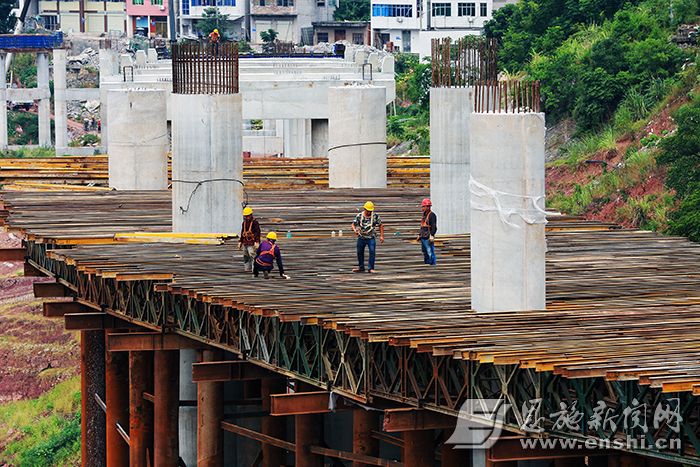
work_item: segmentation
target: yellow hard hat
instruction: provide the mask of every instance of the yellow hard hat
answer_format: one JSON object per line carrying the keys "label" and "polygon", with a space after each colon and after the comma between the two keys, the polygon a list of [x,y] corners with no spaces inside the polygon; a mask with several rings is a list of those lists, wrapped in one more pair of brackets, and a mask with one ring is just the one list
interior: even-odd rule
{"label": "yellow hard hat", "polygon": [[266,236],[267,239],[270,240],[277,240],[277,234],[274,232],[269,232]]}
{"label": "yellow hard hat", "polygon": [[243,210],[243,215],[246,216],[254,214],[252,208],[248,207],[245,207]]}
{"label": "yellow hard hat", "polygon": [[218,34],[219,33],[218,29],[214,29],[214,31],[212,31]]}
{"label": "yellow hard hat", "polygon": [[371,212],[374,211],[374,205],[372,201],[367,201],[364,205],[364,209]]}

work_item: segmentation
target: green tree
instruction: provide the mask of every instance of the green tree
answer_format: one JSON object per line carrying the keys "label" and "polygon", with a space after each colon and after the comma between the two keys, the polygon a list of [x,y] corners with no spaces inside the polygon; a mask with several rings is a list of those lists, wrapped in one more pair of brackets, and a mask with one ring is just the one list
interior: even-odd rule
{"label": "green tree", "polygon": [[340,0],[339,4],[335,11],[333,16],[336,21],[370,21],[370,0]]}
{"label": "green tree", "polygon": [[13,32],[17,19],[14,13],[10,12],[13,8],[14,4],[14,0],[0,0],[0,34],[8,34]]}
{"label": "green tree", "polygon": [[573,116],[580,130],[586,131],[597,129],[609,119],[622,97],[623,90],[616,78],[601,68],[596,68],[595,70],[584,70],[576,87],[576,98],[573,111]]}
{"label": "green tree", "polygon": [[275,52],[275,42],[278,36],[278,32],[272,29],[268,29],[267,31],[261,31],[260,36],[263,42],[263,51],[269,53]]}
{"label": "green tree", "polygon": [[683,198],[695,189],[700,181],[700,99],[696,98],[693,102],[680,108],[674,116],[677,123],[677,130],[674,135],[664,139],[661,146],[663,151],[658,162],[668,165],[667,185],[675,190],[678,196]]}
{"label": "green tree", "polygon": [[218,29],[223,39],[223,37],[225,32],[228,27],[228,14],[222,14],[217,7],[211,7],[204,9],[202,19],[198,20],[196,27],[203,35],[208,36],[214,29]]}

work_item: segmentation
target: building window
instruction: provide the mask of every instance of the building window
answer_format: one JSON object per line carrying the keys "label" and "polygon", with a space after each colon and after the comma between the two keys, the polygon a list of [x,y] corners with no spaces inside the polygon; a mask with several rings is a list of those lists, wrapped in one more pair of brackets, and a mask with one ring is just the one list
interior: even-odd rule
{"label": "building window", "polygon": [[487,3],[480,3],[480,16],[482,17],[486,17],[488,14],[488,7]]}
{"label": "building window", "polygon": [[316,3],[317,7],[324,7],[326,4],[325,0],[317,0]]}
{"label": "building window", "polygon": [[151,4],[157,6],[162,6],[163,4],[163,0],[150,0]]}
{"label": "building window", "polygon": [[132,0],[132,4],[135,5],[144,5],[144,0]]}
{"label": "building window", "polygon": [[318,32],[317,35],[317,43],[326,42],[328,42],[329,37],[328,33],[324,32]]}
{"label": "building window", "polygon": [[181,5],[181,11],[183,15],[189,15],[190,13],[190,5],[189,0],[182,0]]}
{"label": "building window", "polygon": [[45,29],[50,30],[56,30],[58,27],[58,16],[50,15],[52,16],[42,16],[43,24]]}
{"label": "building window", "polygon": [[458,3],[458,16],[476,16],[476,8],[475,3]]}
{"label": "building window", "polygon": [[216,0],[216,5],[217,7],[230,6],[234,6],[236,5],[235,0]]}
{"label": "building window", "polygon": [[277,6],[282,7],[293,7],[294,5],[294,0],[277,0]]}
{"label": "building window", "polygon": [[372,16],[383,17],[412,17],[412,5],[400,5],[380,4],[376,4],[372,6]]}
{"label": "building window", "polygon": [[432,3],[432,16],[451,16],[451,3]]}
{"label": "building window", "polygon": [[352,34],[353,44],[362,45],[364,41],[363,40],[364,35],[361,33],[354,33]]}

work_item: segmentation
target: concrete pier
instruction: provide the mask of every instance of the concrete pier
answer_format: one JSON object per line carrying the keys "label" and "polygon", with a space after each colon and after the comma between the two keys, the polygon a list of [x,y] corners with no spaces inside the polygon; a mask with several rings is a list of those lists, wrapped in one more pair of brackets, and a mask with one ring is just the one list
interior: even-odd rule
{"label": "concrete pier", "polygon": [[173,160],[172,164],[173,180],[173,232],[225,233],[238,232],[242,221],[242,185],[235,180],[242,181],[242,133],[241,94],[198,95],[194,94],[173,94]]}
{"label": "concrete pier", "polygon": [[66,68],[67,59],[65,49],[53,49],[54,105],[55,135],[55,145],[57,155],[60,155],[64,149],[68,147],[67,116],[67,110],[66,91],[67,87]]}
{"label": "concrete pier", "polygon": [[312,157],[312,128],[310,119],[290,119],[283,121],[283,130],[284,152],[285,157],[294,158]]}
{"label": "concrete pier", "polygon": [[[0,150],[7,150],[8,142],[7,113],[7,88],[6,73],[0,73],[0,146]],[[6,57],[6,53],[0,53],[0,70],[5,70]]]}
{"label": "concrete pier", "polygon": [[49,64],[48,53],[37,53],[37,87],[43,97],[38,101],[38,130],[39,128],[38,143],[41,146],[48,147],[52,145],[50,119],[50,101],[49,78]]}
{"label": "concrete pier", "polygon": [[109,147],[109,186],[121,190],[162,190],[168,187],[167,164],[168,138],[166,116],[166,91],[139,89],[111,90],[107,92]]}
{"label": "concrete pier", "polygon": [[544,113],[507,114],[474,113],[471,117],[470,139],[471,167],[470,191],[471,209],[471,282],[472,308],[479,312],[534,310],[545,309],[545,266],[544,161],[544,146],[545,126]]}
{"label": "concrete pier", "polygon": [[430,195],[435,211],[439,217],[439,234],[460,234],[470,232],[469,176],[470,172],[470,116],[473,110],[473,88],[430,88]]}
{"label": "concrete pier", "polygon": [[[199,465],[197,462],[197,414],[198,410],[196,405],[179,406],[179,454],[186,465]],[[192,378],[192,364],[197,362],[197,351],[190,349],[180,349],[180,363],[179,367],[180,371],[179,401],[196,401],[198,392],[197,384],[193,383]]]}
{"label": "concrete pier", "polygon": [[386,88],[368,85],[331,87],[328,94],[329,102],[328,154],[329,160],[329,188],[386,188],[386,108],[385,104]]}

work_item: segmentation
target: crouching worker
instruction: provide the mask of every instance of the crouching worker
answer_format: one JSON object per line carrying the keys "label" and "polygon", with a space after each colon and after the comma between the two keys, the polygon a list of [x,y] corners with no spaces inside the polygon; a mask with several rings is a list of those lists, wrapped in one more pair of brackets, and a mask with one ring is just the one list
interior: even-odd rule
{"label": "crouching worker", "polygon": [[269,232],[266,237],[266,240],[262,242],[258,248],[253,268],[253,273],[255,277],[259,277],[259,272],[262,271],[265,279],[269,279],[269,274],[273,267],[273,263],[276,261],[280,276],[281,278],[289,279],[290,277],[284,273],[284,269],[280,249],[276,244],[277,236],[275,232]]}

